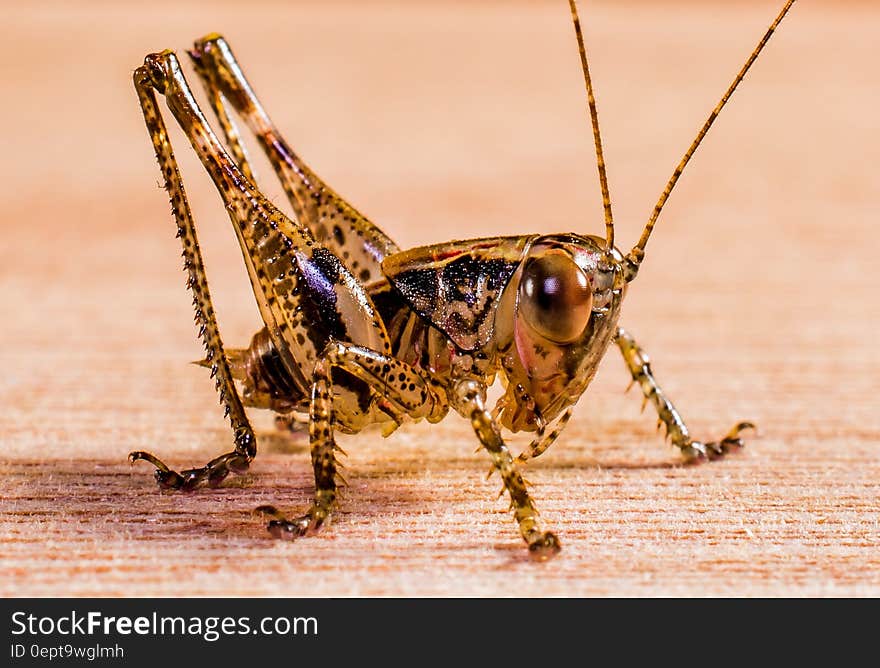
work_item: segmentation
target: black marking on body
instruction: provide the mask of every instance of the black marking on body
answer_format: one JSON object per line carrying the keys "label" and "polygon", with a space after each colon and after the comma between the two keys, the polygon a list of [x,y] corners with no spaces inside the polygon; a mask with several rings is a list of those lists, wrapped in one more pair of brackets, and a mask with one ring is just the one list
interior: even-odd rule
{"label": "black marking on body", "polygon": [[431,269],[415,269],[403,272],[394,278],[394,284],[419,313],[431,313],[436,309],[439,289],[439,276],[437,270]]}
{"label": "black marking on body", "polygon": [[373,392],[369,384],[346,371],[341,369],[333,369],[333,386],[350,391],[357,399],[359,415],[366,415],[369,413],[373,398]]}
{"label": "black marking on body", "polygon": [[320,354],[331,338],[341,341],[349,341],[347,329],[337,308],[337,297],[335,288],[340,281],[341,264],[332,252],[323,248],[315,248],[310,258],[299,253],[294,265],[298,275],[297,290],[299,294],[298,305],[301,322],[306,324],[301,328],[310,339],[316,352]]}
{"label": "black marking on body", "polygon": [[318,268],[332,283],[336,284],[340,283],[340,274],[342,270],[342,265],[337,257],[328,249],[321,247],[314,250],[311,257],[312,261]]}
{"label": "black marking on body", "polygon": [[345,238],[344,234],[342,230],[338,225],[333,225],[333,237],[336,242],[340,247],[345,245]]}
{"label": "black marking on body", "polygon": [[465,303],[473,307],[477,302],[480,293],[487,290],[493,292],[503,288],[513,273],[509,269],[517,264],[501,259],[491,259],[475,258],[470,255],[465,255],[446,264],[441,272],[441,281],[444,291],[443,298],[449,303],[456,301]]}
{"label": "black marking on body", "polygon": [[[400,292],[387,283],[383,283],[370,290],[369,295],[387,329],[390,342],[392,355],[396,358],[416,368],[429,369],[428,337],[431,331],[436,331],[425,318],[417,314]],[[411,325],[412,329],[407,337],[406,349],[403,349],[404,342],[402,339]],[[416,323],[410,323],[414,318]]]}
{"label": "black marking on body", "polygon": [[472,351],[486,344],[490,336],[491,322],[499,297],[519,265],[519,260],[488,257],[465,253],[442,264],[406,270],[391,278],[394,285],[412,306],[414,310],[449,337],[463,351]]}

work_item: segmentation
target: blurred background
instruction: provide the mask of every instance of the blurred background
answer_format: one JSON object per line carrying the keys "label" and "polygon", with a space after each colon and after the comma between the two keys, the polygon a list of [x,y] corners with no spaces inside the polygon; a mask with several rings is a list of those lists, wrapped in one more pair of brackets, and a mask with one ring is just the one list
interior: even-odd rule
{"label": "blurred background", "polygon": [[[48,522],[62,552],[78,545],[88,574],[126,553],[98,524],[55,524],[59,498],[122,525],[136,537],[158,501],[146,466],[128,474],[126,452],[146,447],[185,467],[224,451],[229,440],[210,381],[187,361],[200,357],[175,232],[130,77],[146,53],[168,48],[183,52],[197,36],[223,32],[276,125],[310,167],[404,247],[471,236],[570,231],[602,234],[602,212],[582,79],[568,8],[564,2],[118,2],[73,2],[3,2],[0,65],[3,158],[0,162],[0,398],[0,448],[9,512],[1,519],[8,561],[0,561],[0,591],[7,593],[162,593],[162,584],[112,575],[80,586],[48,562],[41,581],[20,568],[32,555],[30,522]],[[726,499],[750,498],[744,509],[715,517],[756,593],[880,593],[877,537],[878,353],[872,337],[880,328],[877,267],[880,142],[877,115],[880,10],[874,2],[799,1],[705,140],[664,210],[621,318],[654,359],[657,375],[699,436],[718,436],[741,417],[760,423],[763,437],[741,459],[682,473],[683,498],[715,489]],[[729,2],[584,2],[580,6],[599,110],[620,247],[634,244],[671,170],[783,2],[776,0]],[[570,428],[534,473],[549,516],[574,548],[553,584],[524,593],[688,593],[657,574],[695,544],[687,543],[632,572],[626,546],[692,525],[690,515],[651,526],[675,454],[660,445],[649,416],[638,417],[638,398],[619,396],[628,378],[613,351]],[[462,530],[470,546],[453,585],[431,568],[437,526],[456,526],[468,515],[427,519],[412,562],[384,587],[368,569],[316,591],[290,576],[285,593],[499,593],[502,583],[465,565],[498,542],[518,546],[513,524],[480,477],[486,462],[473,456],[467,425],[450,419],[441,427],[418,426],[389,446],[373,435],[347,447],[355,471],[387,482],[413,470],[412,505],[399,510],[395,532],[417,532],[421,512],[491,512],[488,524]],[[227,345],[243,345],[260,324],[233,231],[211,184],[179,133],[174,135]],[[354,487],[351,516],[333,528],[339,540],[367,540],[388,521],[373,487]],[[281,505],[307,502],[310,484],[304,445],[291,457],[267,435],[268,456],[256,459],[291,482]],[[810,565],[773,584],[781,565],[748,566],[768,545],[739,546],[762,529],[788,557],[800,554]],[[620,541],[613,525],[595,525],[632,502],[635,531]],[[603,548],[606,579],[603,590],[576,578]],[[290,209],[264,162],[261,185],[279,207]],[[128,522],[109,500],[115,494],[143,513]],[[782,515],[768,515],[767,496],[783,489]],[[175,555],[175,527],[164,527],[156,539]],[[88,496],[106,504],[91,508],[81,497],[90,484],[107,486]],[[645,573],[655,573],[655,586],[631,587]],[[783,531],[792,519],[810,521],[793,534]],[[367,528],[349,525],[377,513]],[[348,554],[339,544],[325,556]],[[98,468],[111,477],[89,480]]]}

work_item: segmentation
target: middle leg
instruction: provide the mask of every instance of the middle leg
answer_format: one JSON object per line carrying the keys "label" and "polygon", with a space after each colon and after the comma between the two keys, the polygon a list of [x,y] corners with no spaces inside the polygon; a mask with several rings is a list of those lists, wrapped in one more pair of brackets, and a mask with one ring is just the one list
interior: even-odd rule
{"label": "middle leg", "polygon": [[338,464],[336,453],[340,451],[334,440],[334,417],[347,409],[345,405],[333,405],[333,370],[343,371],[363,381],[371,395],[370,399],[391,421],[398,422],[405,416],[437,422],[445,415],[447,403],[443,392],[428,375],[394,358],[363,347],[343,342],[331,341],[315,366],[314,370],[309,417],[309,429],[312,463],[315,479],[315,491],[312,503],[306,513],[291,521],[273,506],[261,506],[258,510],[274,518],[268,524],[268,530],[274,537],[293,539],[313,533],[326,523],[336,509],[338,500]]}

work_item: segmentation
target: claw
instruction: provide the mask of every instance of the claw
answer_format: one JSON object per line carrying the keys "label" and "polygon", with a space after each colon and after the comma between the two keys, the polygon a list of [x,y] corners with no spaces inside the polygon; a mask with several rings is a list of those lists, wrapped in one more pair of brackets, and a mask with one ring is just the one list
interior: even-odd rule
{"label": "claw", "polygon": [[705,445],[699,442],[694,441],[681,448],[681,452],[687,464],[696,463],[709,459]]}
{"label": "claw", "polygon": [[747,429],[757,430],[752,422],[738,422],[720,441],[703,443],[692,441],[680,448],[686,463],[694,463],[705,460],[716,460],[736,449],[744,448],[744,441],[738,434]]}
{"label": "claw", "polygon": [[727,450],[722,443],[712,442],[705,444],[708,456],[712,460],[722,457],[726,454]]}
{"label": "claw", "polygon": [[304,517],[298,520],[293,522],[285,520],[273,520],[268,523],[267,530],[274,538],[286,540],[293,540],[307,535],[309,522],[303,522]]}
{"label": "claw", "polygon": [[268,523],[267,528],[268,532],[277,539],[294,540],[298,538],[312,535],[319,530],[325,521],[316,517],[310,512],[294,520],[278,519],[272,520]]}
{"label": "claw", "polygon": [[225,471],[223,477],[227,475],[229,471],[239,474],[245,473],[249,468],[250,461],[244,456],[240,456],[229,459],[226,463],[227,471]]}
{"label": "claw", "polygon": [[312,511],[294,520],[288,520],[278,509],[271,505],[263,505],[256,508],[254,512],[274,518],[267,525],[267,530],[274,538],[286,540],[294,540],[298,538],[314,534],[321,526],[329,521],[329,517],[322,519],[315,517]]}
{"label": "claw", "polygon": [[129,463],[133,465],[137,460],[145,460],[152,464],[161,471],[165,472],[169,472],[171,471],[167,465],[150,453],[142,451],[134,451],[128,454]]}
{"label": "claw", "polygon": [[741,432],[745,430],[752,430],[757,432],[757,427],[753,422],[743,421],[736,424],[725,436],[722,440],[727,441],[741,440],[738,437]]}
{"label": "claw", "polygon": [[[208,483],[210,487],[215,487],[221,484],[229,474],[230,470],[229,468],[220,468],[210,471],[208,478]],[[193,475],[193,479],[195,480],[195,475]]]}
{"label": "claw", "polygon": [[540,539],[530,544],[528,548],[530,557],[537,561],[546,561],[553,557],[561,551],[561,545],[556,535],[551,532],[545,532]]}
{"label": "claw", "polygon": [[159,486],[163,489],[191,489],[192,485],[187,485],[187,480],[175,471],[167,471],[155,470],[154,476]]}
{"label": "claw", "polygon": [[137,461],[144,460],[156,467],[154,475],[158,485],[163,489],[179,489],[183,488],[188,489],[187,484],[192,476],[189,477],[190,471],[184,471],[182,475],[171,469],[163,462],[150,453],[141,451],[132,451],[128,457],[129,463],[133,465]]}

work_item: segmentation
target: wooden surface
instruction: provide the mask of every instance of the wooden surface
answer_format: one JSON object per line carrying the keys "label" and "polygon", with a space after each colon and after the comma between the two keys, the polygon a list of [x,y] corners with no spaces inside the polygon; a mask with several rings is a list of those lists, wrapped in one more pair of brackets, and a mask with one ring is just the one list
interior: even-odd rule
{"label": "wooden surface", "polygon": [[[129,79],[146,52],[185,46],[212,29],[224,32],[277,124],[312,167],[406,247],[455,237],[572,230],[602,234],[602,217],[575,45],[564,2],[537,3],[159,3],[150,12],[106,3],[5,5],[0,57],[3,70],[0,279],[0,595],[569,596],[880,596],[878,281],[877,256],[880,144],[877,116],[878,8],[870,3],[800,2],[710,135],[665,210],[621,318],[653,358],[655,372],[698,438],[720,436],[737,419],[754,419],[761,431],[741,454],[710,465],[682,468],[630,393],[623,363],[613,349],[560,441],[527,471],[545,521],[562,537],[562,555],[547,564],[530,563],[483,455],[462,419],[407,427],[385,441],[375,434],[341,438],[350,485],[335,524],[319,536],[292,544],[273,541],[250,509],[269,502],[294,511],[307,505],[312,486],[306,441],[275,434],[269,415],[256,415],[261,448],[250,475],[220,489],[160,494],[146,465],[129,468],[128,451],[150,449],[180,468],[201,463],[230,447],[230,436],[205,371],[187,363],[200,355],[173,226]],[[781,3],[765,0],[741,3],[582,3],[621,246],[632,245],[673,166]],[[229,222],[189,149],[178,143],[227,344],[243,344],[258,325],[258,317]],[[267,178],[268,191],[281,204],[280,190]]]}

